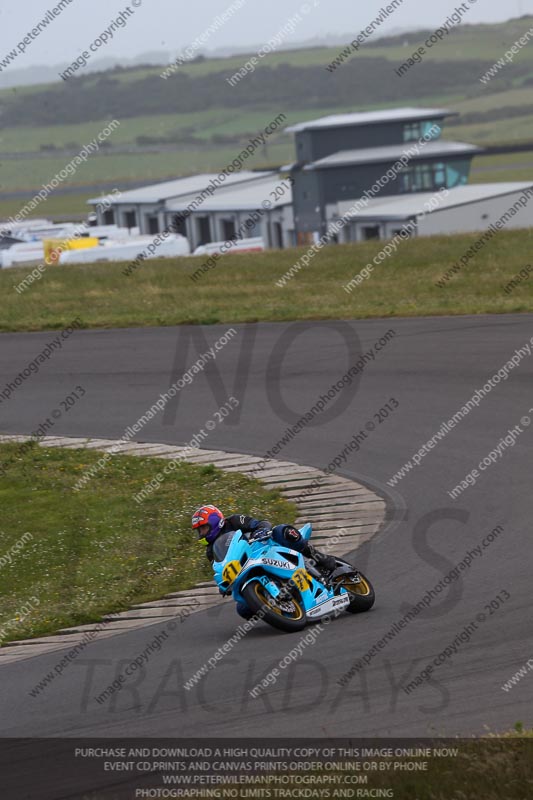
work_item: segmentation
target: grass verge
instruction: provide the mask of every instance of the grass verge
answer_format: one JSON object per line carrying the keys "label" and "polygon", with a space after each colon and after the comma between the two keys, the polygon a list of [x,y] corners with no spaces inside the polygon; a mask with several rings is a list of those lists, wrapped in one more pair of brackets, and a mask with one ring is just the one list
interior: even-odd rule
{"label": "grass verge", "polygon": [[378,241],[324,248],[281,289],[276,283],[307,251],[303,248],[261,253],[224,256],[195,282],[190,277],[205,262],[202,257],[147,261],[128,277],[123,274],[124,264],[100,264],[50,268],[21,295],[12,288],[29,274],[29,267],[0,271],[0,290],[3,300],[0,312],[0,331],[61,329],[80,314],[85,327],[124,327],[298,320],[525,312],[533,310],[533,279],[524,279],[510,292],[503,291],[510,280],[530,263],[533,234],[529,229],[500,232],[481,249],[441,288],[436,284],[479,238],[480,234],[420,238],[399,243],[396,252],[380,264],[349,294],[342,287],[366,267],[385,245]]}
{"label": "grass verge", "polygon": [[[347,756],[334,749],[329,771],[300,769],[283,773],[286,796],[393,798],[400,800],[525,800],[530,797],[533,780],[533,731],[524,729],[522,723],[517,723],[513,732],[474,738],[383,738],[366,739],[361,735],[350,740],[353,756]],[[313,794],[299,795],[295,788],[304,782],[303,775]],[[241,785],[240,798],[249,797],[250,790]],[[342,771],[330,768],[340,762],[344,764]],[[338,740],[332,739],[326,744],[334,746]],[[325,741],[314,740],[325,749]],[[331,784],[331,789],[321,788]]]}
{"label": "grass verge", "polygon": [[[524,731],[519,723],[516,731],[502,736],[483,737],[471,740],[461,739],[432,740],[426,739],[414,746],[428,747],[433,750],[433,755],[426,759],[408,759],[412,762],[427,762],[429,770],[417,772],[392,766],[392,772],[370,773],[369,785],[374,790],[374,794],[363,794],[358,796],[393,797],[398,800],[524,800],[530,797],[533,780],[533,760],[532,731]],[[434,750],[457,750],[456,757],[437,757]],[[407,760],[397,759],[392,764],[407,764]],[[381,739],[380,744],[387,747],[386,740]]]}
{"label": "grass verge", "polygon": [[[102,456],[99,452],[33,447],[20,454],[20,444],[0,444],[0,503],[3,511],[0,526],[0,639],[2,643],[51,633],[63,627],[97,621],[104,615],[193,585],[199,580],[213,577],[202,546],[196,544],[190,530],[190,514],[205,501],[217,504],[227,513],[241,511],[273,520],[292,520],[296,509],[275,491],[266,491],[257,481],[238,474],[224,473],[210,465],[203,467],[181,463],[155,494],[138,506],[132,497],[161,470],[161,459],[114,455],[99,474],[78,494],[71,489],[78,478]],[[18,613],[32,597],[38,599],[28,614]],[[144,578],[149,571],[155,572],[149,583]]]}

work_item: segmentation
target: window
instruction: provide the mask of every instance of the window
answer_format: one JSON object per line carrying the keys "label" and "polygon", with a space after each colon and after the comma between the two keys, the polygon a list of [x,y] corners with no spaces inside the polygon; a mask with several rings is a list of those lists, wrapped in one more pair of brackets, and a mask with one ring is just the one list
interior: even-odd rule
{"label": "window", "polygon": [[446,166],[447,174],[447,187],[450,188],[467,184],[470,168],[470,159],[462,160],[449,162]]}
{"label": "window", "polygon": [[433,140],[440,138],[442,131],[441,124],[434,120],[430,120],[422,123],[421,126],[421,132],[423,137],[427,137],[428,139]]}
{"label": "window", "polygon": [[211,231],[210,220],[208,216],[197,217],[197,228],[198,244],[203,245],[211,242]]}
{"label": "window", "polygon": [[257,219],[252,223],[252,218],[247,215],[240,217],[240,226],[243,231],[240,238],[253,238],[258,237],[262,235],[262,219]]}
{"label": "window", "polygon": [[125,227],[129,229],[137,227],[137,216],[135,211],[129,211],[124,214],[124,221]]}
{"label": "window", "polygon": [[159,233],[159,220],[157,216],[147,216],[147,221],[148,233],[151,235]]}
{"label": "window", "polygon": [[235,240],[237,237],[236,232],[236,228],[234,220],[230,219],[223,219],[222,222],[223,240],[226,241]]}
{"label": "window", "polygon": [[403,171],[400,175],[400,190],[402,193],[406,193],[414,191],[413,185],[414,181],[414,171],[413,167],[409,167]]}
{"label": "window", "polygon": [[[433,163],[418,164],[409,167],[400,174],[400,189],[401,193],[430,191],[434,191],[444,187],[448,187],[459,184],[450,182],[449,166],[441,162]],[[466,176],[463,182],[466,183]]]}
{"label": "window", "polygon": [[416,141],[426,136],[430,140],[434,140],[440,138],[442,130],[441,125],[434,120],[421,121],[404,124],[404,142]]}
{"label": "window", "polygon": [[379,224],[374,226],[364,226],[362,229],[362,237],[364,241],[375,239],[380,239],[380,228]]}
{"label": "window", "polygon": [[426,164],[421,164],[409,168],[400,175],[400,184],[402,192],[430,191],[434,188],[434,177],[432,165]]}
{"label": "window", "polygon": [[435,188],[446,187],[447,183],[446,172],[446,165],[442,163],[438,163],[434,165]]}
{"label": "window", "polygon": [[404,125],[404,140],[405,142],[417,140],[421,138],[421,125],[418,121],[413,123],[408,123]]}
{"label": "window", "polygon": [[104,212],[103,217],[103,224],[106,225],[111,225],[115,224],[115,213],[113,209],[109,209]]}
{"label": "window", "polygon": [[171,226],[171,231],[186,237],[186,221],[181,214],[177,214],[172,217]]}
{"label": "window", "polygon": [[283,249],[283,233],[282,226],[280,222],[274,222],[272,225],[272,241],[273,247],[279,249]]}

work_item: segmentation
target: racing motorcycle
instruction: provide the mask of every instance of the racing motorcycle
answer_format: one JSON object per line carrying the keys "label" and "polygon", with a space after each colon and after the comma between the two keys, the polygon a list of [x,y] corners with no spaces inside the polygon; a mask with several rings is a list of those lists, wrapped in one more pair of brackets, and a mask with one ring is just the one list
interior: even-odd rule
{"label": "racing motorcycle", "polygon": [[[369,610],[373,606],[375,599],[374,590],[369,580],[352,565],[336,557],[337,567],[326,577],[299,552],[278,544],[271,538],[269,532],[263,532],[258,538],[250,539],[239,530],[229,532],[216,539],[213,549],[214,560],[213,565],[215,580],[223,596],[233,595],[234,600],[245,604],[256,617],[276,628],[288,632],[300,631],[311,621],[337,615],[342,611],[357,613]],[[312,526],[308,522],[300,531],[303,538],[308,540],[312,533]]]}

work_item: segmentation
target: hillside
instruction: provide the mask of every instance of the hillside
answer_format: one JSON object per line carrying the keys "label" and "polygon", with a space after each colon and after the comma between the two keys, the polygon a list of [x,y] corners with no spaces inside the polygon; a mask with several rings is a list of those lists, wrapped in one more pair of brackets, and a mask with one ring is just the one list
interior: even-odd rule
{"label": "hillside", "polygon": [[[458,122],[447,126],[445,136],[481,144],[533,141],[533,43],[523,48],[515,59],[485,85],[478,80],[533,23],[532,16],[497,25],[463,25],[456,28],[400,79],[394,71],[431,33],[424,31],[381,39],[366,45],[332,71],[327,68],[343,49],[317,47],[278,52],[263,59],[255,71],[233,87],[226,81],[248,60],[246,55],[188,63],[164,81],[161,66],[119,67],[109,71],[38,86],[7,89],[0,92],[0,119],[2,126],[0,145],[0,215],[16,212],[22,198],[46,183],[113,118],[121,123],[105,145],[55,191],[54,212],[83,211],[86,198],[99,193],[100,189],[222,168],[245,143],[283,110],[289,124],[330,113],[400,105],[446,105],[462,113]],[[249,163],[253,167],[275,166],[293,159],[293,143],[282,131],[274,135]],[[486,170],[496,166],[492,180],[507,180],[516,170],[507,171],[489,159],[478,159],[475,168]],[[525,154],[520,161],[521,176],[533,178],[533,168],[528,166],[533,154]]]}

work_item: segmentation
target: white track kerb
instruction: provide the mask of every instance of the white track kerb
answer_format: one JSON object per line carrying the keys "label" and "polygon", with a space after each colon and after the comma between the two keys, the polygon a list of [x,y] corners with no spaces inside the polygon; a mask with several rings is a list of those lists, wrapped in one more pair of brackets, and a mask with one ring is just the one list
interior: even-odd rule
{"label": "white track kerb", "polygon": [[[141,443],[85,438],[43,437],[38,444],[43,447],[85,448],[100,452],[172,460],[179,458],[190,463],[202,465],[212,464],[222,470],[256,477],[268,489],[278,488],[284,497],[297,504],[299,515],[297,519],[288,521],[300,526],[310,520],[313,525],[313,542],[321,551],[339,556],[354,550],[372,537],[380,530],[385,519],[386,504],[383,499],[366,487],[354,481],[326,473],[318,469],[275,459],[266,460],[250,455],[153,443]],[[131,630],[177,619],[182,622],[185,610],[187,616],[223,602],[213,581],[198,584],[190,589],[169,594],[161,599],[133,606],[130,610],[106,616],[100,622],[63,629],[51,636],[10,643],[0,648],[0,664],[66,648],[85,654],[91,642]],[[0,435],[0,442],[24,442],[32,438],[28,436]],[[259,475],[257,469],[260,463],[261,469]],[[346,520],[358,520],[346,524]]]}

